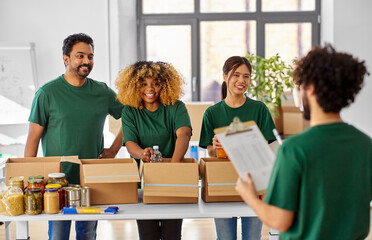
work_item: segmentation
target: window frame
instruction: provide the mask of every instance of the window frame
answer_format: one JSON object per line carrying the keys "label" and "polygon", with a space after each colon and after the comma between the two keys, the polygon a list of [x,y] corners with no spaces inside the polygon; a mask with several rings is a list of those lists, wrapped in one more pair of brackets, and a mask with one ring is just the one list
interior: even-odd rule
{"label": "window frame", "polygon": [[138,44],[137,47],[139,60],[146,60],[146,27],[149,25],[191,25],[191,81],[192,101],[200,101],[201,97],[201,71],[200,26],[201,22],[210,21],[256,21],[256,55],[265,57],[265,24],[280,23],[311,23],[312,27],[312,38],[311,42],[313,46],[320,44],[321,10],[321,0],[315,0],[315,11],[288,11],[266,12],[262,12],[262,0],[256,0],[256,12],[237,12],[215,13],[205,13],[200,12],[200,0],[194,0],[194,13],[148,14],[142,14],[142,0],[137,0],[137,31],[138,29],[137,40]]}

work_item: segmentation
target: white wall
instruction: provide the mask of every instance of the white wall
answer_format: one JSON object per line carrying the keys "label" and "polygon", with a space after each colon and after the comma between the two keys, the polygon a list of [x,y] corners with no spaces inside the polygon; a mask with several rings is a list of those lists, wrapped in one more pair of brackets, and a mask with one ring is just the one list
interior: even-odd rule
{"label": "white wall", "polygon": [[355,102],[341,112],[343,119],[366,133],[372,137],[372,53],[371,49],[372,37],[372,30],[371,26],[372,20],[372,1],[366,0],[323,0],[322,3],[322,43],[327,42],[331,42],[335,46],[336,50],[348,52],[361,59],[366,61],[367,68],[371,75],[366,78],[364,87],[358,95]]}
{"label": "white wall", "polygon": [[97,0],[81,0],[77,1],[73,0],[54,1],[42,0],[0,0],[0,42],[11,43],[22,43],[35,42],[35,46],[38,78],[41,84],[53,79],[62,74],[65,70],[62,59],[62,43],[64,38],[71,34],[76,33],[83,32],[89,35],[93,38],[95,45],[95,65],[90,77],[97,80],[108,82],[108,35],[107,24],[108,20],[107,1]]}

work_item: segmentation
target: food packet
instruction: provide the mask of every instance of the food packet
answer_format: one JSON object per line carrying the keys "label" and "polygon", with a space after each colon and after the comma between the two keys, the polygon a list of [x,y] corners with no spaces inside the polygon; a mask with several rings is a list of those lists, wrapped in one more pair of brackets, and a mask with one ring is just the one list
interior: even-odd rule
{"label": "food packet", "polygon": [[0,215],[5,215],[5,206],[2,200],[2,199],[5,194],[7,190],[7,188],[4,182],[0,182]]}
{"label": "food packet", "polygon": [[5,207],[5,215],[11,216],[15,216],[19,215],[24,214],[24,207],[23,192],[21,188],[17,187],[9,187],[5,194],[3,196],[2,201]]}

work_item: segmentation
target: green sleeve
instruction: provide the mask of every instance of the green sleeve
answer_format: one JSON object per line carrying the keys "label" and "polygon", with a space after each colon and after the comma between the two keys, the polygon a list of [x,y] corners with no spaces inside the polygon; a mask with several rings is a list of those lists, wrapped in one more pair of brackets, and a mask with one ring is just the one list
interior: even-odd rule
{"label": "green sleeve", "polygon": [[139,141],[139,135],[137,127],[137,123],[136,123],[134,115],[132,110],[131,107],[125,105],[122,111],[122,125],[123,139],[123,143],[124,145],[126,141],[132,141],[137,143],[140,144]]}
{"label": "green sleeve", "polygon": [[108,86],[108,94],[109,108],[108,113],[116,119],[118,119],[121,117],[123,106],[118,100],[116,97],[116,93],[110,88]]}
{"label": "green sleeve", "polygon": [[270,112],[266,106],[266,105],[263,104],[263,107],[260,121],[258,124],[258,125],[264,136],[266,140],[271,141],[275,140],[276,139],[272,131],[275,127],[276,128],[271,115]]}
{"label": "green sleeve", "polygon": [[370,160],[370,164],[369,162],[370,166],[370,198],[371,198],[370,200],[372,201],[372,139],[370,139],[370,144],[371,142],[370,147],[370,156],[369,154]]}
{"label": "green sleeve", "polygon": [[212,145],[212,140],[214,136],[214,131],[213,133],[214,128],[211,114],[210,113],[209,109],[207,109],[204,114],[203,116],[203,120],[201,130],[199,142],[199,146],[203,148],[207,148],[207,146]]}
{"label": "green sleeve", "polygon": [[31,108],[31,112],[28,120],[31,122],[38,124],[45,127],[47,124],[49,115],[48,111],[49,101],[47,96],[41,87],[35,94]]}
{"label": "green sleeve", "polygon": [[300,192],[301,182],[301,171],[302,167],[299,163],[298,158],[305,157],[304,154],[297,153],[294,147],[283,144],[278,151],[277,159],[276,159],[264,200],[268,204],[276,206],[280,208],[292,211],[296,211],[298,208],[298,201]]}
{"label": "green sleeve", "polygon": [[175,133],[180,127],[182,127],[186,126],[191,128],[191,124],[189,115],[187,109],[185,105],[182,101],[178,101],[176,110],[175,115],[174,129]]}

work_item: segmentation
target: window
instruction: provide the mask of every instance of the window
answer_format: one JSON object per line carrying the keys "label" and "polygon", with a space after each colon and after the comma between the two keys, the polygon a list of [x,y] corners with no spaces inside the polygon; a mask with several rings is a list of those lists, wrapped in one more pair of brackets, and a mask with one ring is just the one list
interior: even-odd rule
{"label": "window", "polygon": [[220,86],[222,82],[222,66],[227,58],[234,55],[244,56],[249,52],[262,56],[269,57],[279,53],[286,62],[291,63],[294,58],[300,58],[309,51],[311,47],[320,43],[320,0],[180,0],[137,0],[139,28],[139,38],[138,51],[140,60],[168,61],[172,63],[183,75],[187,84],[184,89],[185,94],[182,100],[187,101],[212,101],[216,102],[220,100]]}

